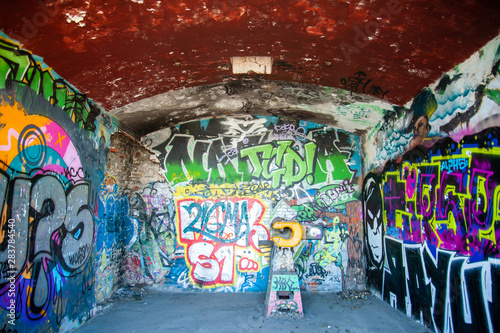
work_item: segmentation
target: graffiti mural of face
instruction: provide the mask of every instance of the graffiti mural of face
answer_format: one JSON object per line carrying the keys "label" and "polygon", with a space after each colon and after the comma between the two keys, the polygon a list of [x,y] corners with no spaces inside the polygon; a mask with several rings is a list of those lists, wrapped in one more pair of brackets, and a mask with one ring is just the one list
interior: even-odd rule
{"label": "graffiti mural of face", "polygon": [[365,238],[367,249],[369,266],[381,267],[383,260],[383,231],[382,208],[382,202],[380,189],[377,181],[373,178],[368,178],[365,183],[364,190],[365,199],[364,202],[364,216]]}
{"label": "graffiti mural of face", "polygon": [[414,135],[410,142],[410,149],[412,149],[421,144],[426,137],[428,136],[430,129],[429,122],[427,116],[422,116],[420,117],[419,117],[414,125],[413,129],[413,133]]}

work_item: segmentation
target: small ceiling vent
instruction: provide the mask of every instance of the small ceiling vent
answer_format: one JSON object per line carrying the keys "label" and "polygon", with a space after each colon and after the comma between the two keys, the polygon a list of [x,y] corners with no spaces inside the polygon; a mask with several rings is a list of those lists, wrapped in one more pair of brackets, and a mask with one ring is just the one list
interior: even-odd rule
{"label": "small ceiling vent", "polygon": [[233,74],[245,74],[253,72],[259,74],[271,74],[272,70],[273,58],[269,56],[234,56],[236,57],[231,57],[232,69]]}

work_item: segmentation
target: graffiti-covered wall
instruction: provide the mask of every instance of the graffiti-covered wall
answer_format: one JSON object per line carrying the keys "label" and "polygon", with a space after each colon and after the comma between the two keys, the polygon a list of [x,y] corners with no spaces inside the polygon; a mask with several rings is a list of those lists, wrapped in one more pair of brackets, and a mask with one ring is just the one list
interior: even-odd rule
{"label": "graffiti-covered wall", "polygon": [[[500,35],[474,54],[466,61],[444,75],[432,85],[422,90],[413,100],[403,107],[395,107],[385,115],[385,120],[370,133],[366,141],[364,161],[365,171],[380,169],[390,160],[400,160],[404,154],[416,147],[424,147],[428,149],[441,138],[449,137],[458,142],[466,135],[472,135],[485,129],[499,124],[498,105],[500,101],[500,78],[498,74],[498,64],[500,60]],[[414,150],[411,155],[419,154],[419,150]]]}
{"label": "graffiti-covered wall", "polygon": [[2,206],[0,237],[0,330],[15,332],[47,332],[73,328],[95,312],[94,281],[94,269],[96,230],[95,212],[99,186],[103,179],[106,162],[106,148],[114,128],[112,118],[50,70],[40,59],[5,37],[0,36],[0,201]]}
{"label": "graffiti-covered wall", "polygon": [[[275,218],[296,219],[305,224],[320,223],[326,227],[326,236],[321,240],[301,242],[293,251],[297,272],[304,290],[342,290],[342,282],[352,288],[361,288],[364,284],[362,260],[361,204],[358,200],[360,192],[361,162],[358,137],[343,131],[317,124],[276,117],[248,117],[244,119],[229,117],[184,123],[168,130],[152,134],[143,140],[157,154],[165,177],[173,190],[174,213],[155,209],[155,200],[144,200],[145,218],[154,211],[156,218],[175,234],[175,244],[167,246],[169,271],[164,280],[166,287],[185,289],[207,289],[219,291],[266,291],[269,268],[270,248],[259,245],[259,241],[270,240],[270,224]],[[161,248],[169,240],[159,239]]]}
{"label": "graffiti-covered wall", "polygon": [[[499,41],[498,37],[453,71],[445,75],[434,85],[421,91],[412,102],[407,116],[401,111],[402,118],[396,113],[373,134],[367,146],[377,153],[372,155],[373,173],[368,174],[363,183],[365,243],[367,262],[367,286],[387,302],[437,332],[489,332],[500,331],[499,321],[495,316],[499,313],[500,279],[500,168],[500,132],[498,116],[500,112]],[[384,166],[381,172],[376,165]]]}
{"label": "graffiti-covered wall", "polygon": [[121,133],[116,133],[111,138],[110,151],[106,176],[100,188],[97,216],[99,238],[96,245],[97,256],[96,265],[96,301],[105,300],[120,286],[152,284],[162,283],[171,269],[176,245],[175,228],[175,212],[171,190],[161,172],[160,165],[155,155],[133,139]]}

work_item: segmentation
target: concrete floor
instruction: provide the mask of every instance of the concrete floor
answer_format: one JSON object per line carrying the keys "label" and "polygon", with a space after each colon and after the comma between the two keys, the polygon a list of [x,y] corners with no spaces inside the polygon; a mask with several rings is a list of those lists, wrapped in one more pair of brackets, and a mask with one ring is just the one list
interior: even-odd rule
{"label": "concrete floor", "polygon": [[159,332],[233,332],[269,332],[273,333],[296,332],[348,333],[363,332],[406,332],[417,333],[432,332],[369,293],[359,293],[351,294],[347,297],[334,293],[303,293],[304,318],[300,319],[278,318],[266,318],[264,312],[265,293],[171,293],[149,290],[142,296],[138,294],[117,299],[106,306],[104,311],[79,328],[72,332],[77,333],[91,333],[104,332],[108,333]]}

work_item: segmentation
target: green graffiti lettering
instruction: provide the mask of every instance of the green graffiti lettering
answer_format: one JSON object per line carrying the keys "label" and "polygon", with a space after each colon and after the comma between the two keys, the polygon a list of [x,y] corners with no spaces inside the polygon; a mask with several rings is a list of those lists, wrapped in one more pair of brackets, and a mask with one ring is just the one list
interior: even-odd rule
{"label": "green graffiti lettering", "polygon": [[28,72],[28,77],[32,78],[31,81],[30,88],[34,90],[35,92],[40,93],[40,86],[42,74],[40,70],[37,68],[30,68]]}
{"label": "green graffiti lettering", "polygon": [[221,142],[217,141],[210,143],[206,141],[196,140],[192,135],[182,134],[175,134],[170,141],[166,148],[167,152],[164,162],[166,179],[173,185],[183,182],[195,180],[201,182],[209,181],[220,183],[226,181],[249,181],[253,178],[270,181],[272,190],[278,188],[282,185],[289,187],[306,180],[309,184],[313,184],[315,178],[314,173],[316,162],[316,153],[317,147],[314,142],[309,142],[303,146],[303,154],[293,147],[293,141],[289,140],[276,141],[266,144],[247,147],[240,149],[238,154],[234,150],[234,158],[225,154]]}
{"label": "green graffiti lettering", "polygon": [[54,93],[54,81],[52,77],[49,72],[44,72],[43,75],[43,94],[46,99],[50,102],[53,103]]}
{"label": "green graffiti lettering", "polygon": [[209,173],[203,168],[203,153],[207,150],[208,146],[199,140],[193,145],[194,138],[190,135],[175,135],[172,139],[169,144],[170,147],[175,147],[175,149],[171,148],[165,159],[165,177],[172,185],[189,180],[193,180],[195,175],[199,178],[203,179],[207,179]]}
{"label": "green graffiti lettering", "polygon": [[305,157],[303,158],[292,146],[293,141],[289,140],[282,140],[267,144],[249,147],[240,150],[240,158],[247,158],[252,167],[252,177],[267,180],[271,180],[271,187],[274,189],[279,187],[283,181],[286,188],[302,181],[308,174],[312,177],[308,180],[310,184],[314,178],[312,176],[315,166],[316,143],[310,142],[304,145]]}
{"label": "green graffiti lettering", "polygon": [[314,221],[318,218],[315,214],[316,209],[315,209],[311,203],[305,203],[299,206],[292,206],[291,208],[297,211],[297,218],[299,222],[307,222]]}
{"label": "green graffiti lettering", "polygon": [[314,177],[316,183],[332,183],[336,179],[347,179],[351,180],[354,173],[350,170],[345,161],[349,158],[337,151],[337,154],[321,155],[317,157],[317,167],[315,168]]}
{"label": "green graffiti lettering", "polygon": [[341,207],[344,207],[346,203],[354,200],[357,198],[356,193],[356,189],[355,184],[350,183],[347,179],[341,182],[339,181],[335,184],[329,185],[321,189],[317,192],[315,196],[315,200],[319,207],[325,208],[333,205]]}
{"label": "green graffiti lettering", "polygon": [[274,149],[273,153],[276,152],[276,159],[275,161],[276,165],[281,165],[283,158],[288,151],[288,148],[291,146],[292,142],[291,140],[283,140],[285,141],[280,141],[276,142],[276,143],[278,147]]}
{"label": "green graffiti lettering", "polygon": [[287,187],[292,185],[297,182],[303,179],[306,173],[306,167],[307,169],[306,163],[296,151],[292,149],[288,149],[284,159],[285,164],[283,164],[287,167],[283,169],[287,171],[285,171],[283,179]]}
{"label": "green graffiti lettering", "polygon": [[19,45],[4,38],[0,38],[0,89],[4,89],[14,83],[31,88],[35,92],[44,96],[44,98],[52,104],[61,107],[80,127],[89,131],[94,131],[96,128],[94,121],[101,112],[99,108],[93,104],[93,102],[68,84],[62,78],[54,78],[50,68],[43,68],[41,61],[37,61],[33,55],[28,51],[20,49]]}
{"label": "green graffiti lettering", "polygon": [[267,145],[254,146],[246,148],[240,150],[240,157],[243,158],[248,157],[252,167],[253,167],[252,176],[257,178],[262,175],[263,167],[261,163],[261,157],[259,157],[259,153],[264,161],[269,159],[273,150],[272,144],[265,144]]}
{"label": "green graffiti lettering", "polygon": [[[167,153],[164,162],[166,172],[164,174],[167,180],[173,185],[187,181],[205,182],[208,181],[214,183],[246,181],[250,179],[247,161],[241,161],[236,158],[234,160],[228,158],[223,149],[221,140],[210,141],[200,140],[195,140],[194,136],[185,134],[175,134],[167,146]],[[272,151],[265,153],[270,156]]]}
{"label": "green graffiti lettering", "polygon": [[[216,183],[246,181],[250,180],[250,176],[247,163],[241,161],[237,158],[232,158],[225,152],[223,142],[221,138],[219,138],[211,142],[207,155],[207,170],[210,170],[210,177],[211,181]],[[237,157],[237,151],[234,156]]]}
{"label": "green graffiti lettering", "polygon": [[337,180],[348,179],[350,182],[355,174],[349,167],[346,162],[350,160],[350,153],[341,152],[337,147],[337,143],[345,141],[350,142],[341,131],[325,131],[323,132],[317,132],[313,133],[313,139],[318,147],[325,148],[319,150],[316,157],[316,165],[314,171],[314,184],[332,184]]}
{"label": "green graffiti lettering", "polygon": [[0,88],[4,89],[8,80],[14,80],[20,82],[22,82],[25,75],[27,71],[31,64],[27,52],[14,52],[11,44],[4,42],[0,40]]}

